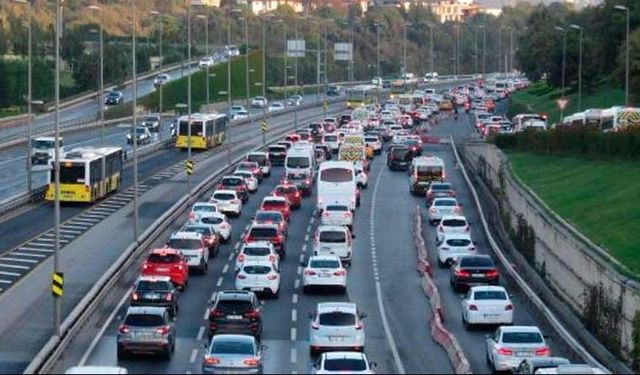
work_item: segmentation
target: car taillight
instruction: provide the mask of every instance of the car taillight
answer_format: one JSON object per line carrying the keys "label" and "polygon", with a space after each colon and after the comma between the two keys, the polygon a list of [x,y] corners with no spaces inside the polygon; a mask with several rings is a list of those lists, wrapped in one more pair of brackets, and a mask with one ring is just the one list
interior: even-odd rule
{"label": "car taillight", "polygon": [[144,269],[142,270],[147,270],[149,267],[150,266],[146,263],[144,263],[142,268]]}
{"label": "car taillight", "polygon": [[220,228],[225,229],[226,229],[230,226],[226,223],[222,223],[220,226]]}
{"label": "car taillight", "polygon": [[122,334],[127,334],[131,331],[129,327],[125,325],[123,325],[118,328],[118,332]]}
{"label": "car taillight", "polygon": [[464,270],[459,270],[454,273],[459,277],[470,277],[471,275],[472,274],[468,271]]}
{"label": "car taillight", "polygon": [[305,269],[304,274],[308,276],[312,276],[318,274],[315,271],[311,270],[306,270]]}
{"label": "car taillight", "polygon": [[243,363],[248,366],[256,366],[259,364],[259,360],[256,358],[255,358],[244,359]]}
{"label": "car taillight", "polygon": [[180,264],[173,266],[175,267],[180,271],[184,270],[183,269],[183,266]]}
{"label": "car taillight", "polygon": [[438,229],[439,232],[444,232],[444,228],[441,226],[439,226]]}
{"label": "car taillight", "polygon": [[477,306],[472,304],[473,305],[469,305],[468,309],[471,311],[478,311],[478,307]]}
{"label": "car taillight", "polygon": [[535,355],[538,356],[549,356],[550,354],[550,349],[546,347],[542,348],[535,351]]}
{"label": "car taillight", "polygon": [[213,318],[219,318],[224,317],[225,314],[222,311],[218,310],[211,310],[209,315]]}
{"label": "car taillight", "polygon": [[330,217],[331,215],[331,213],[327,211],[326,210],[323,214],[324,217]]}
{"label": "car taillight", "polygon": [[245,260],[245,255],[243,254],[239,254],[237,258],[238,262],[244,262]]}
{"label": "car taillight", "polygon": [[134,292],[132,295],[132,299],[133,301],[137,301],[139,298],[139,296],[137,292]]}
{"label": "car taillight", "polygon": [[501,348],[498,350],[498,354],[500,355],[511,356],[513,355],[513,351],[511,349],[505,348]]}
{"label": "car taillight", "polygon": [[277,274],[272,274],[268,276],[267,275],[267,279],[271,281],[276,280],[278,276]]}
{"label": "car taillight", "polygon": [[246,276],[242,274],[238,274],[237,277],[237,279],[244,280],[242,279],[246,279]]}
{"label": "car taillight", "polygon": [[505,311],[512,311],[513,309],[513,305],[511,304],[507,304],[505,307]]}
{"label": "car taillight", "polygon": [[492,270],[485,273],[485,275],[486,277],[493,278],[498,276],[498,271],[496,270]]}
{"label": "car taillight", "polygon": [[319,330],[320,326],[319,327],[319,323],[315,322],[313,322],[311,327],[313,328],[311,329],[318,330]]}
{"label": "car taillight", "polygon": [[173,295],[171,293],[167,293],[165,297],[165,300],[169,302],[173,300]]}
{"label": "car taillight", "polygon": [[261,314],[260,310],[251,310],[253,311],[249,311],[243,314],[244,318],[249,319],[256,319],[260,317],[261,315]]}
{"label": "car taillight", "polygon": [[432,213],[436,213],[437,211],[438,210],[434,207],[432,207],[428,210]]}
{"label": "car taillight", "polygon": [[362,323],[358,323],[357,325],[356,323],[355,330],[361,330],[363,329],[363,325]]}
{"label": "car taillight", "polygon": [[205,356],[204,361],[205,364],[210,365],[216,365],[220,363],[220,360],[217,358],[209,356]]}
{"label": "car taillight", "polygon": [[163,326],[157,329],[156,328],[156,332],[164,336],[165,335],[166,335],[171,331],[170,326]]}
{"label": "car taillight", "polygon": [[448,247],[442,247],[439,249],[446,251],[450,250],[450,248]]}
{"label": "car taillight", "polygon": [[270,262],[274,262],[276,261],[276,257],[274,255],[270,255],[268,259],[269,259]]}
{"label": "car taillight", "polygon": [[230,201],[232,202],[230,203],[235,204],[240,204],[240,200],[236,199]]}
{"label": "car taillight", "polygon": [[344,276],[346,275],[346,271],[344,270],[339,270],[334,273],[335,276]]}
{"label": "car taillight", "polygon": [[351,218],[352,216],[351,212],[346,212],[342,214],[343,218]]}
{"label": "car taillight", "polygon": [[469,232],[470,231],[470,227],[467,225],[465,228],[465,232]]}

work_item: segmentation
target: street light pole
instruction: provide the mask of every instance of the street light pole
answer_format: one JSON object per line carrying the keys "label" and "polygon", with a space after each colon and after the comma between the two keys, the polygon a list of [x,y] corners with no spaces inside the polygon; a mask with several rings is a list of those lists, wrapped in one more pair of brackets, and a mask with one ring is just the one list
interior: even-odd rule
{"label": "street light pole", "polygon": [[[250,107],[250,91],[249,58],[249,52],[248,29],[248,15],[244,17],[244,34],[245,48],[246,82],[246,107],[248,111]],[[250,118],[252,118],[251,113],[249,113]]]}
{"label": "street light pole", "polygon": [[[188,74],[187,85],[187,127],[188,145],[187,162],[191,161],[192,157],[192,126],[191,122],[192,108],[192,83],[191,74]],[[188,67],[191,67],[192,30],[191,29],[191,1],[187,0],[187,36],[188,42],[187,55]],[[188,195],[191,196],[192,182],[191,174],[187,174],[188,186]]]}
{"label": "street light pole", "polygon": [[[298,93],[298,58],[296,54],[295,56],[294,79],[295,91],[297,95]],[[296,131],[298,128],[298,108],[299,102],[296,96],[294,115],[294,124]],[[295,25],[295,39],[298,40],[298,21],[296,18]]]}
{"label": "street light pole", "polygon": [[[55,45],[55,87],[54,91],[55,101],[54,160],[54,220],[55,233],[54,244],[54,274],[60,271],[59,257],[60,247],[60,154],[60,60],[60,45],[62,34],[62,2],[65,0],[56,0]],[[54,298],[54,335],[60,337],[61,311],[61,302],[60,298]]]}
{"label": "street light pole", "polygon": [[509,72],[513,73],[514,67],[513,67],[514,47],[514,28],[512,27],[510,27],[510,55],[509,62],[510,68]]}
{"label": "street light pole", "polygon": [[284,39],[283,48],[284,54],[283,58],[284,62],[283,77],[284,88],[283,95],[284,104],[286,105],[287,94],[288,74],[288,57],[287,34],[287,23],[283,20],[282,25],[283,23],[283,33]]}
{"label": "street light pole", "polygon": [[[228,48],[227,49],[227,85],[228,107],[228,111],[229,121],[231,121],[231,109],[232,105],[231,86],[231,63],[232,57]],[[231,46],[231,32],[232,22],[231,17],[228,21],[227,36],[227,47]]]}
{"label": "street light pole", "polygon": [[429,55],[430,71],[433,79],[435,71],[434,61],[435,63],[434,48],[434,30],[435,26],[432,24],[429,25],[430,31],[430,51]]}
{"label": "street light pole", "polygon": [[382,78],[381,74],[380,57],[380,24],[376,23],[375,25],[376,29],[376,37],[377,45],[376,43],[377,63],[377,77]]}
{"label": "street light pole", "polygon": [[[162,72],[163,64],[163,51],[162,47],[163,41],[163,15],[158,11],[151,11],[150,14],[158,16],[160,22],[159,23],[159,68]],[[163,90],[164,82],[159,87],[159,103],[160,125],[160,129],[159,136],[162,137],[162,130],[163,108]]]}
{"label": "street light pole", "polygon": [[480,25],[482,26],[478,26],[482,29],[483,33],[483,39],[482,46],[483,50],[482,55],[482,71],[483,75],[486,74],[486,29],[485,25]]}
{"label": "street light pole", "polygon": [[407,66],[407,33],[408,23],[403,24],[403,61],[402,74],[403,80],[406,80]]}
{"label": "street light pole", "polygon": [[502,73],[502,31],[503,27],[501,25],[499,28],[499,43],[498,47],[499,51],[498,56],[498,73]]}
{"label": "street light pole", "polygon": [[575,30],[579,30],[579,58],[578,81],[578,111],[581,111],[582,87],[582,75],[583,53],[583,33],[584,29],[580,25],[573,24],[569,26]]}
{"label": "street light pole", "polygon": [[139,237],[139,223],[138,200],[138,160],[137,145],[138,141],[137,132],[137,84],[138,86],[137,75],[136,48],[136,0],[131,0],[132,10],[132,76],[133,96],[133,100],[132,104],[133,108],[133,127],[132,131],[133,155],[133,176],[134,184],[133,188],[134,220],[133,227],[134,241],[138,243]]}
{"label": "street light pole", "polygon": [[[556,26],[554,29],[563,33],[563,46],[562,69],[562,79],[561,98],[565,99],[564,98],[565,92],[565,82],[566,60],[566,29],[562,27]],[[563,119],[563,115],[564,109],[560,107],[561,117],[561,122]]]}
{"label": "street light pole", "polygon": [[104,97],[103,99],[104,91],[104,52],[103,45],[104,23],[104,14],[102,5],[92,5],[87,8],[89,9],[101,12],[100,13],[100,20],[99,43],[99,50],[100,62],[99,67],[100,87],[99,96],[98,94],[99,101],[100,123],[100,139],[101,145],[104,145],[104,126],[105,114]]}
{"label": "street light pole", "polygon": [[625,55],[625,106],[629,106],[629,73],[630,75],[629,66],[629,46],[630,24],[630,10],[627,6],[617,5],[613,7],[617,10],[624,11],[626,12],[626,32]]}
{"label": "street light pole", "polygon": [[[200,14],[196,16],[199,19],[203,19],[205,23],[205,52],[207,59],[210,55],[209,50],[209,24],[207,15]],[[207,65],[206,74],[206,97],[207,109],[210,103],[210,79],[209,75],[210,71],[210,67],[211,66]]]}
{"label": "street light pole", "polygon": [[478,52],[478,29],[476,28],[474,28],[474,74],[477,74],[478,72],[478,57],[479,59]]}

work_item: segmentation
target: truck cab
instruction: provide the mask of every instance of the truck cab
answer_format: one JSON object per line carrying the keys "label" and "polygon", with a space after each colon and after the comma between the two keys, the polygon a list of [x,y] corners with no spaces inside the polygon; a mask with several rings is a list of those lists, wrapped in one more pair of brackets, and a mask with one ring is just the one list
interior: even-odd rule
{"label": "truck cab", "polygon": [[[55,146],[55,137],[38,137],[31,140],[31,163],[35,165],[48,165],[49,161],[54,158]],[[60,152],[61,157],[64,153],[63,138],[59,138],[59,144]]]}
{"label": "truck cab", "polygon": [[429,187],[430,183],[435,181],[440,182],[445,181],[445,169],[444,162],[441,158],[433,156],[426,156],[422,157],[417,157],[413,159],[409,172],[410,174],[410,192],[415,195],[418,194],[424,194]]}

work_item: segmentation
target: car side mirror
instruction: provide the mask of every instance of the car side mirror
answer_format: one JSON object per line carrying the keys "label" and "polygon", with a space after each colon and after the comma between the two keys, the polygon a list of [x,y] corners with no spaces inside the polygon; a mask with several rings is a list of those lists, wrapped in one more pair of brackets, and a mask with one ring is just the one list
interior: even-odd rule
{"label": "car side mirror", "polygon": [[372,362],[369,363],[369,366],[372,368],[377,368],[378,365],[377,362],[372,361]]}
{"label": "car side mirror", "polygon": [[302,267],[306,267],[306,266],[305,262],[300,262],[300,266]]}
{"label": "car side mirror", "polygon": [[367,317],[368,315],[365,313],[360,313],[359,316],[360,319],[363,319]]}
{"label": "car side mirror", "polygon": [[262,351],[266,351],[268,348],[268,346],[263,344],[263,345],[260,346],[260,350]]}

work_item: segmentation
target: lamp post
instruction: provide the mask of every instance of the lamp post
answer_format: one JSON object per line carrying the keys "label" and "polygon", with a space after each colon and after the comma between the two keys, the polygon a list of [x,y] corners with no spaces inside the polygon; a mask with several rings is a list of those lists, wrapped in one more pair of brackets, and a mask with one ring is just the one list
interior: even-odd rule
{"label": "lamp post", "polygon": [[479,59],[478,52],[478,29],[476,28],[474,28],[474,74],[477,74],[478,72],[478,57]]}
{"label": "lamp post", "polygon": [[138,163],[137,144],[138,140],[137,133],[137,85],[138,87],[137,74],[136,47],[136,0],[131,0],[132,14],[132,87],[133,91],[132,112],[132,133],[133,155],[133,177],[134,183],[133,190],[134,218],[133,227],[134,241],[138,243],[139,235],[139,223],[138,200]]}
{"label": "lamp post", "polygon": [[96,5],[89,5],[88,9],[100,12],[100,20],[99,43],[99,60],[100,58],[99,69],[100,85],[98,98],[99,102],[100,122],[100,140],[102,145],[104,145],[104,123],[105,109],[103,96],[104,94],[104,52],[103,48],[104,18],[104,14],[102,6]]}
{"label": "lamp post", "polygon": [[482,47],[482,75],[486,74],[486,29],[485,25],[480,25],[479,28],[482,29],[483,36]]}
{"label": "lamp post", "polygon": [[430,71],[432,75],[433,78],[434,76],[435,70],[434,61],[435,63],[434,48],[434,31],[435,25],[430,23],[428,26],[430,29],[430,40],[429,55],[429,59]]}
{"label": "lamp post", "polygon": [[[192,75],[188,73],[187,86],[187,134],[188,142],[187,162],[190,162],[192,158],[192,126],[191,122],[192,108]],[[187,58],[188,62],[187,66],[191,68],[191,47],[192,49],[191,10],[192,4],[191,0],[187,0]],[[187,174],[188,186],[188,195],[191,196],[192,184],[191,174]]]}
{"label": "lamp post", "polygon": [[[562,79],[561,97],[564,98],[565,92],[565,81],[566,59],[566,29],[562,27],[556,26],[555,29],[556,30],[563,33],[563,47],[562,68],[562,76],[561,81]],[[561,116],[561,122],[563,119],[563,112],[564,112],[563,108],[560,108]]]}
{"label": "lamp post", "polygon": [[[159,18],[159,68],[162,72],[163,64],[163,50],[162,46],[163,42],[163,15],[158,11],[152,11],[149,13]],[[159,105],[160,123],[160,136],[162,135],[163,103],[163,90],[164,82],[159,87]]]}
{"label": "lamp post", "polygon": [[570,25],[571,28],[579,31],[579,57],[578,80],[578,111],[581,111],[582,87],[582,79],[583,47],[583,33],[584,29],[580,26],[575,24]]}
{"label": "lamp post", "polygon": [[509,62],[509,66],[508,73],[512,73],[514,68],[513,67],[514,46],[514,28],[510,26],[508,28],[510,32],[510,47]]}
{"label": "lamp post", "polygon": [[626,31],[625,54],[625,106],[629,106],[629,45],[630,23],[630,10],[628,7],[620,5],[615,5],[614,9],[626,12]]}
{"label": "lamp post", "polygon": [[[205,51],[207,57],[211,56],[210,55],[209,50],[209,21],[207,15],[200,14],[195,17],[204,20],[205,24]],[[210,103],[210,76],[209,78],[210,67],[211,66],[207,65],[206,74],[206,102],[208,107]]]}
{"label": "lamp post", "polygon": [[33,13],[32,4],[27,0],[13,0],[14,2],[26,5],[28,7],[27,11],[28,15],[28,60],[27,83],[27,110],[28,114],[27,133],[28,133],[27,140],[27,156],[26,160],[27,164],[27,189],[30,194],[32,191],[32,164],[31,160],[32,146],[31,142],[32,136],[32,106],[33,102],[32,95],[32,19]]}
{"label": "lamp post", "polygon": [[377,75],[380,79],[382,78],[381,74],[380,55],[380,29],[382,25],[378,23],[375,23],[376,33],[376,44],[377,64]]}
{"label": "lamp post", "polygon": [[498,73],[502,73],[502,31],[503,27],[501,26],[499,27],[498,38]]}
{"label": "lamp post", "polygon": [[409,23],[405,23],[401,26],[403,26],[403,65],[402,70],[403,80],[406,80],[407,66],[407,28],[412,25]]}
{"label": "lamp post", "polygon": [[[54,172],[54,235],[54,273],[59,272],[60,268],[59,262],[60,242],[60,141],[60,45],[62,34],[62,4],[64,0],[56,0],[55,42],[55,77],[54,90],[55,106],[54,155],[54,162],[53,166]],[[60,298],[54,298],[54,335],[60,337],[61,312],[62,307]]]}

